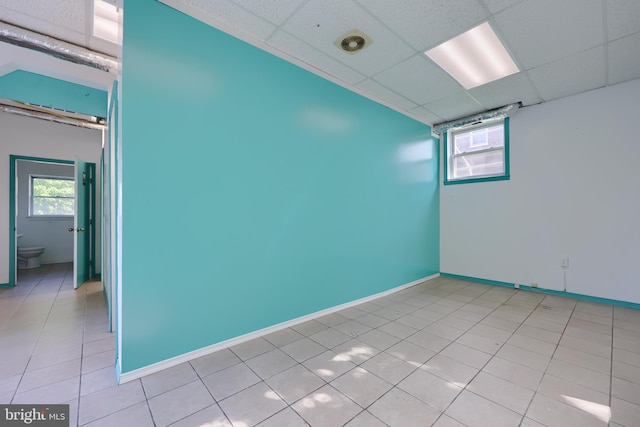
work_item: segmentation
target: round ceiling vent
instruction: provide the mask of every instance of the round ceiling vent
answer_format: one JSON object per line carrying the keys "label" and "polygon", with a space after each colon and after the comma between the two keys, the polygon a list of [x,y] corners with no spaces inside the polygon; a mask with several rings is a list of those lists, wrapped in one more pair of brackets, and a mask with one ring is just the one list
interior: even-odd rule
{"label": "round ceiling vent", "polygon": [[334,41],[334,44],[340,49],[347,53],[352,54],[356,53],[370,45],[372,42],[371,38],[363,32],[357,29],[352,29],[344,34]]}
{"label": "round ceiling vent", "polygon": [[344,38],[341,42],[341,48],[348,52],[354,52],[362,49],[365,45],[366,41],[362,36],[356,35],[351,35]]}

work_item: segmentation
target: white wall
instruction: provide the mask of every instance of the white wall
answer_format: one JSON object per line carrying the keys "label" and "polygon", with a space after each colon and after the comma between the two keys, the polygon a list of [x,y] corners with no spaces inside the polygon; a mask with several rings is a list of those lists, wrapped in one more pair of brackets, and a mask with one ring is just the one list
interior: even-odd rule
{"label": "white wall", "polygon": [[535,282],[542,288],[563,290],[565,283],[561,261],[562,256],[569,258],[569,266],[566,270],[566,288],[568,292],[640,303],[640,286],[637,269],[640,258],[640,142],[638,134],[640,79],[522,109],[510,119],[511,181],[441,186],[441,272],[527,285]]}
{"label": "white wall", "polygon": [[18,201],[17,208],[17,232],[24,235],[18,242],[19,246],[28,247],[41,246],[45,248],[45,252],[40,257],[42,263],[51,263],[72,262],[74,255],[74,234],[67,231],[69,227],[73,227],[74,221],[73,217],[57,217],[47,218],[29,217],[29,198],[30,175],[54,176],[74,178],[74,165],[67,165],[19,160],[17,164],[17,197]]}
{"label": "white wall", "polygon": [[[74,160],[79,157],[88,162],[96,162],[96,176],[100,178],[100,161],[102,138],[102,133],[98,131],[0,112],[0,208],[0,264],[0,284],[8,283],[9,277],[9,233],[14,231],[9,230],[9,155],[16,155],[47,158],[62,160]],[[100,182],[96,183],[96,212],[100,212]],[[96,226],[97,240],[100,235],[100,221]],[[97,271],[100,271],[99,261],[101,261],[97,252]]]}

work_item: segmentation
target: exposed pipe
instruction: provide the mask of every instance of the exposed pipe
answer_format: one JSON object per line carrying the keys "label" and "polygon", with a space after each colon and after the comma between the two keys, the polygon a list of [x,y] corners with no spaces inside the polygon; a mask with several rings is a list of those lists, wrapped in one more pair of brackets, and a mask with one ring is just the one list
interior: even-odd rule
{"label": "exposed pipe", "polygon": [[515,112],[521,107],[521,103],[515,103],[500,108],[472,115],[451,121],[434,125],[431,132],[439,136],[446,132],[450,129],[464,126],[472,123],[485,121],[490,119],[507,117]]}
{"label": "exposed pipe", "polygon": [[52,37],[25,29],[0,21],[0,41],[27,48],[41,52],[75,63],[93,67],[116,75],[118,68],[118,63],[117,59],[108,55],[92,51],[83,47],[59,40]]}
{"label": "exposed pipe", "polygon": [[105,126],[101,124],[93,123],[78,119],[67,118],[44,112],[36,111],[23,108],[0,104],[0,112],[2,112],[30,117],[73,126],[95,130],[104,130]]}

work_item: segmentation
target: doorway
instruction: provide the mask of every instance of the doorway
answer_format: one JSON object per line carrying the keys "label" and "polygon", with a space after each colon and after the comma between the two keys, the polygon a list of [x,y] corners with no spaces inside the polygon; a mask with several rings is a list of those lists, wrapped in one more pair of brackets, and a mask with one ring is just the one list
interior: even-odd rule
{"label": "doorway", "polygon": [[22,235],[21,245],[42,247],[46,250],[41,257],[44,264],[55,264],[72,261],[74,268],[74,289],[88,279],[96,275],[95,185],[95,164],[69,160],[10,155],[10,180],[9,209],[10,232],[9,269],[9,286],[18,285],[18,234]]}

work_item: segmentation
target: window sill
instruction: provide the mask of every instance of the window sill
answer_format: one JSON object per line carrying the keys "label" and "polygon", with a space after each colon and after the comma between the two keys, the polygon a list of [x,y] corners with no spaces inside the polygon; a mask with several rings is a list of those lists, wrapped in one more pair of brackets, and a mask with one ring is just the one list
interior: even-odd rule
{"label": "window sill", "polygon": [[58,221],[59,220],[69,220],[73,221],[74,217],[73,215],[69,215],[67,216],[27,216],[28,221],[29,220],[42,221],[54,220]]}
{"label": "window sill", "polygon": [[501,181],[510,180],[510,175],[502,175],[500,176],[482,177],[465,179],[453,180],[445,180],[443,185],[452,185],[483,182],[497,181]]}

